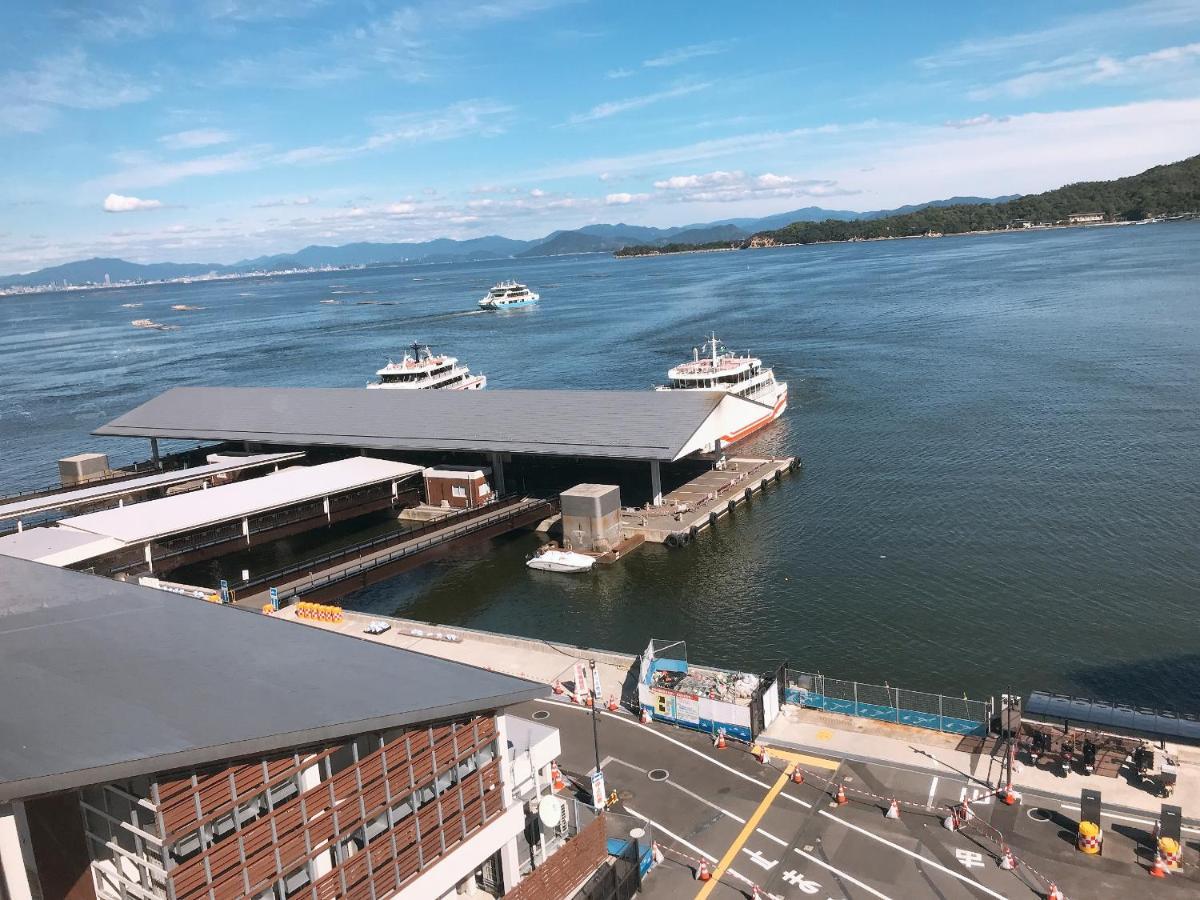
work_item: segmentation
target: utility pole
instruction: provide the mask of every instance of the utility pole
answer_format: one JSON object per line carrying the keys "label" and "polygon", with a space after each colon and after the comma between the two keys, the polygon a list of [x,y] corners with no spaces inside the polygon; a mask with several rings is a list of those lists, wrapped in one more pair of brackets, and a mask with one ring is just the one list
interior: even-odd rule
{"label": "utility pole", "polygon": [[[590,659],[589,663],[591,676],[591,685],[593,697],[591,707],[595,761],[595,772],[602,777],[600,752],[598,742],[598,708],[601,702],[600,697],[601,691],[598,679],[595,659]],[[603,809],[604,796],[595,797],[595,787],[593,787],[594,795],[593,799],[598,808]]]}

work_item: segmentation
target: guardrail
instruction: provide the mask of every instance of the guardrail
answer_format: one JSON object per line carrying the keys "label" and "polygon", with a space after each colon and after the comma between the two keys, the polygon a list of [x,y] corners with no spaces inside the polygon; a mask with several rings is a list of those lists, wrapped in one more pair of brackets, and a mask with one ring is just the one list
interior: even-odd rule
{"label": "guardrail", "polygon": [[[371,552],[397,544],[406,545],[392,553],[376,557],[360,565],[353,565],[307,580],[302,584],[278,591],[278,598],[282,602],[308,592],[392,563],[452,540],[528,514],[542,506],[552,511],[553,505],[550,501],[509,496],[483,507],[439,520],[409,531],[390,534],[257,577],[230,592],[233,599],[251,594],[265,586],[274,586],[318,567],[361,558]],[[434,535],[425,540],[415,540],[424,534]]]}

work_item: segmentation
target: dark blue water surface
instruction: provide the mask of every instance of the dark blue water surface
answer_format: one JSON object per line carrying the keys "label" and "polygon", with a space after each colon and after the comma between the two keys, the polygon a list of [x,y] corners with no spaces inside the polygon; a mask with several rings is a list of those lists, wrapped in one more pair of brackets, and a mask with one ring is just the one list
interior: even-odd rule
{"label": "dark blue water surface", "polygon": [[[0,299],[0,492],[52,481],[58,456],[98,448],[118,459],[146,456],[145,442],[90,438],[90,430],[170,386],[188,384],[362,386],[383,361],[414,339],[454,353],[500,388],[649,388],[713,328],[730,346],[754,349],[791,385],[789,413],[743,449],[800,455],[804,470],[683,551],[648,546],[621,563],[577,579],[532,572],[522,565],[536,538],[524,534],[469,548],[351,598],[351,606],[633,652],[651,637],[685,639],[693,659],[759,670],[787,657],[798,668],[908,687],[977,695],[1041,687],[1147,702],[1199,706],[1200,509],[1196,484],[1200,439],[1200,223],[1186,223],[618,260],[604,256],[378,269],[347,273]],[[501,314],[475,312],[476,298],[501,277],[519,277],[544,295],[540,307]],[[130,328],[138,316],[184,326],[167,334]],[[171,311],[176,302],[207,307],[195,312]]]}

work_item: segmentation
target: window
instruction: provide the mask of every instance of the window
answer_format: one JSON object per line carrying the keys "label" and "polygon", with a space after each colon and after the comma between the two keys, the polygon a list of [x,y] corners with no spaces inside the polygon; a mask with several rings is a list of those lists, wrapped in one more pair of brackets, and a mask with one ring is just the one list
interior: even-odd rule
{"label": "window", "polygon": [[479,486],[478,490],[478,494],[480,497],[487,496],[490,492],[490,488],[488,484],[484,483]]}
{"label": "window", "polygon": [[455,485],[452,488],[452,496],[456,498],[466,498],[467,494],[465,486]]}

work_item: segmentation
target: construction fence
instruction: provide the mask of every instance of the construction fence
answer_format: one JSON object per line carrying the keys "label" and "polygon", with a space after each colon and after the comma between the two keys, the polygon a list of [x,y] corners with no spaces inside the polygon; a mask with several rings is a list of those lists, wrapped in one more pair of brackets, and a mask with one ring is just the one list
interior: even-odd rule
{"label": "construction fence", "polygon": [[885,685],[866,684],[788,669],[786,673],[785,702],[808,708],[956,734],[986,736],[991,718],[991,702],[895,688]]}

